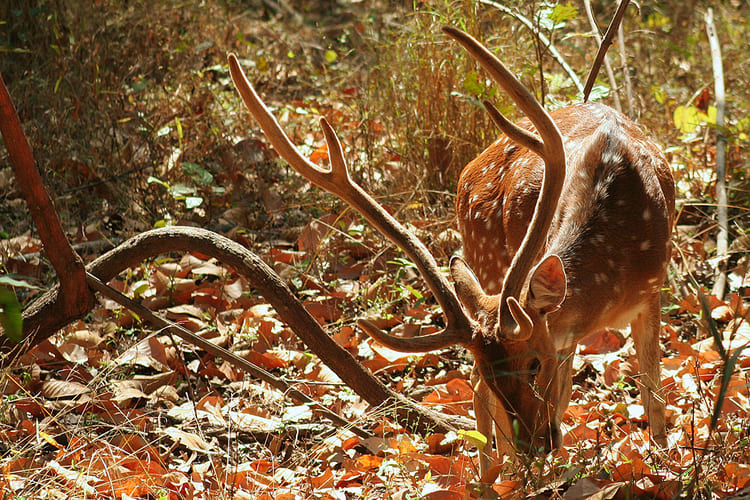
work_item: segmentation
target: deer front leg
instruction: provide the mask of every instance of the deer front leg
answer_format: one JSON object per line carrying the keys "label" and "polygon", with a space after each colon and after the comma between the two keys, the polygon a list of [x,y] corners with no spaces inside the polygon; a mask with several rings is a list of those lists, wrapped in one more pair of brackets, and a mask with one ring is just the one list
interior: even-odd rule
{"label": "deer front leg", "polygon": [[559,387],[559,391],[555,398],[556,404],[550,423],[552,434],[552,441],[555,446],[559,446],[562,441],[562,435],[558,432],[565,413],[570,403],[572,392],[572,368],[574,353],[573,351],[564,351],[559,353],[560,358],[558,367]]}
{"label": "deer front leg", "polygon": [[484,476],[490,466],[492,460],[493,428],[492,414],[494,413],[494,405],[490,402],[496,398],[491,392],[488,386],[480,378],[476,365],[473,366],[471,376],[471,380],[474,391],[473,399],[473,403],[476,421],[476,430],[484,436],[487,440],[485,446],[479,450],[480,476]]}
{"label": "deer front leg", "polygon": [[631,332],[640,366],[641,375],[637,379],[643,403],[649,422],[654,440],[660,446],[665,447],[667,443],[666,435],[665,398],[661,381],[660,320],[660,295],[656,292],[651,299],[646,309],[638,315],[636,319],[631,322]]}
{"label": "deer front leg", "polygon": [[515,449],[513,445],[513,439],[512,426],[506,410],[486,383],[480,378],[476,365],[472,368],[471,380],[474,391],[473,399],[477,431],[486,437],[487,441],[484,447],[480,450],[480,476],[485,476],[495,458],[493,451],[493,441],[499,460],[504,456],[515,457]]}

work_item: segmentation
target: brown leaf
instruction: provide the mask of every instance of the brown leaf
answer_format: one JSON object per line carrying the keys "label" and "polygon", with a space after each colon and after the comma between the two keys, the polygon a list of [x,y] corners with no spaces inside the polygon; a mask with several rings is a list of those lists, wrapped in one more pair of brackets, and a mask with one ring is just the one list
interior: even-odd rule
{"label": "brown leaf", "polygon": [[20,411],[27,412],[36,417],[48,417],[51,413],[49,409],[47,409],[43,400],[35,398],[21,398],[13,401],[13,406]]}
{"label": "brown leaf", "polygon": [[128,349],[116,359],[117,365],[130,365],[135,364],[151,368],[158,371],[167,371],[169,366],[168,361],[168,357],[165,348],[158,339],[152,336],[140,342],[134,346]]}
{"label": "brown leaf", "polygon": [[215,276],[221,278],[225,277],[228,273],[227,269],[210,261],[202,261],[200,264],[195,266],[190,269],[193,275],[206,275]]}
{"label": "brown leaf", "polygon": [[45,339],[32,349],[20,358],[19,363],[26,365],[38,364],[40,367],[44,367],[51,363],[59,363],[63,358],[62,354],[57,347],[49,339]]}
{"label": "brown leaf", "polygon": [[324,215],[318,219],[311,220],[302,230],[297,240],[297,246],[299,250],[309,255],[317,251],[321,242],[326,235],[334,230],[333,226],[338,218],[336,214],[329,214]]}
{"label": "brown leaf", "polygon": [[601,330],[601,331],[590,334],[583,338],[579,343],[582,347],[580,354],[584,355],[595,354],[604,354],[617,351],[623,347],[625,339],[619,332],[608,330]]}
{"label": "brown leaf", "polygon": [[320,489],[325,489],[333,487],[334,483],[334,478],[333,473],[330,467],[327,467],[321,475],[305,478],[311,484],[313,488]]}
{"label": "brown leaf", "polygon": [[337,321],[342,316],[342,312],[339,306],[341,302],[338,298],[334,298],[329,295],[328,297],[322,297],[317,300],[307,300],[303,302],[303,305],[308,312],[318,321],[322,323],[329,323]]}
{"label": "brown leaf", "polygon": [[249,351],[244,357],[249,361],[258,366],[267,370],[271,370],[286,367],[288,363],[287,361],[274,354],[268,352],[264,353],[259,353],[255,351]]}
{"label": "brown leaf", "polygon": [[174,427],[169,427],[163,430],[164,434],[171,437],[174,441],[178,441],[182,445],[193,451],[207,454],[213,452],[213,446],[196,434],[184,431]]}
{"label": "brown leaf", "polygon": [[457,439],[447,439],[445,434],[441,433],[435,433],[426,437],[425,441],[428,445],[428,451],[433,454],[445,454],[451,452],[455,447],[458,441]]}
{"label": "brown leaf", "polygon": [[586,477],[579,480],[565,492],[562,497],[563,500],[608,500],[614,498],[618,491],[624,483],[620,482],[610,482]]}
{"label": "brown leaf", "polygon": [[449,490],[435,490],[421,497],[424,500],[463,500],[464,496],[460,493]]}
{"label": "brown leaf", "polygon": [[91,391],[86,385],[70,381],[52,379],[47,381],[42,384],[42,388],[41,395],[46,398],[50,399],[65,398],[69,398],[85,394],[89,394]]}
{"label": "brown leaf", "polygon": [[76,330],[76,331],[66,337],[65,342],[79,345],[87,349],[99,347],[104,340],[98,333],[87,328]]}
{"label": "brown leaf", "polygon": [[731,462],[724,466],[725,481],[738,489],[742,489],[750,486],[750,465]]}
{"label": "brown leaf", "polygon": [[123,407],[131,407],[135,401],[132,400],[144,400],[148,399],[147,395],[139,389],[140,384],[131,380],[123,380],[119,381],[114,381],[110,383],[113,393],[112,399],[117,402]]}
{"label": "brown leaf", "polygon": [[239,278],[230,282],[224,281],[222,291],[226,297],[230,301],[234,301],[243,296],[244,291],[245,293],[246,285],[243,279]]}

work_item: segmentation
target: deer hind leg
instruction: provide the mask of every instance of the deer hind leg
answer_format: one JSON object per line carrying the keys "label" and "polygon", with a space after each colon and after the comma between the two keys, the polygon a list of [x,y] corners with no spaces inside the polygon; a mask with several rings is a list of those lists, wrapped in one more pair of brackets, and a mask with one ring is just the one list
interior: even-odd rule
{"label": "deer hind leg", "polygon": [[631,323],[631,334],[634,341],[641,372],[638,381],[643,403],[655,442],[662,447],[666,447],[665,397],[661,381],[661,354],[659,338],[660,334],[660,294],[655,293],[645,309]]}

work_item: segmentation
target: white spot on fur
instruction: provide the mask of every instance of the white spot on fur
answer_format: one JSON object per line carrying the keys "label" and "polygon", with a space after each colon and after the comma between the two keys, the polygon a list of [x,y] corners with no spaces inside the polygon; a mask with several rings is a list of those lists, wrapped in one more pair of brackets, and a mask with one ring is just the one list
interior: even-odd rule
{"label": "white spot on fur", "polygon": [[644,240],[640,245],[640,250],[642,251],[646,251],[650,249],[651,247],[651,242],[648,240]]}

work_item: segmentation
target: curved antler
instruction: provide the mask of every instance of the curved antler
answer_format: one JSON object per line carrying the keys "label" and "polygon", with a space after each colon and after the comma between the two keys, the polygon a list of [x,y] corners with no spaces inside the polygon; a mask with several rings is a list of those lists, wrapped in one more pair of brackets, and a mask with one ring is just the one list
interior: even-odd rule
{"label": "curved antler", "polygon": [[329,150],[331,169],[323,169],[301,155],[257,94],[243,72],[236,57],[230,53],[229,64],[232,78],[247,108],[260,124],[261,128],[276,151],[300,174],[316,185],[334,194],[352,206],[383,235],[402,249],[418,268],[423,278],[441,306],[446,317],[446,328],[440,332],[423,337],[403,338],[392,336],[380,331],[368,322],[361,322],[365,331],[382,343],[394,349],[410,352],[428,351],[456,344],[469,344],[472,336],[472,323],[463,310],[452,288],[440,271],[436,261],[419,239],[398,222],[378,203],[350,178],[340,141],[329,123],[322,117],[321,124]]}
{"label": "curved antler", "polygon": [[528,319],[520,306],[508,304],[509,299],[517,300],[525,280],[545,242],[562,189],[565,173],[565,152],[561,134],[549,115],[525,86],[519,82],[500,60],[479,42],[468,34],[451,26],[444,26],[443,31],[461,44],[485,69],[506,92],[534,125],[541,138],[513,124],[491,105],[487,107],[494,121],[511,139],[541,156],[545,164],[544,180],[531,223],[506,275],[501,293],[499,323],[501,333],[508,337],[522,340],[530,334]]}

